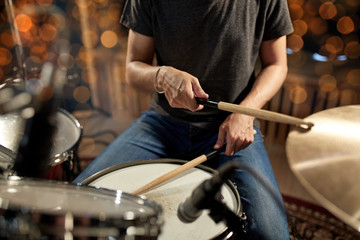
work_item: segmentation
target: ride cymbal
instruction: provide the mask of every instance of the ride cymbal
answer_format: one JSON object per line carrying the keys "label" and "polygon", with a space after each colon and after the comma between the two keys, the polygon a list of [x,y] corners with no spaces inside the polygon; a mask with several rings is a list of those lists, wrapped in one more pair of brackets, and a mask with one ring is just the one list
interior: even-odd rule
{"label": "ride cymbal", "polygon": [[311,129],[307,130],[297,127],[290,131],[286,143],[286,151],[290,167],[299,180],[314,198],[328,210],[347,224],[360,231],[360,127],[360,104],[329,109],[313,114],[305,119],[315,124]]}

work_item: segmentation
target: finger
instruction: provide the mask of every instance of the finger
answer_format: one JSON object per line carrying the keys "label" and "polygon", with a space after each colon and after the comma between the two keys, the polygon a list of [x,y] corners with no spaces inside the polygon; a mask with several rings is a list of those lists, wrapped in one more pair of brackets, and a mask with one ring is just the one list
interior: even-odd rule
{"label": "finger", "polygon": [[253,142],[254,142],[254,134],[256,134],[256,130],[252,129],[248,129],[250,130],[246,133],[248,134],[246,135],[241,147],[241,149],[245,149],[246,148]]}
{"label": "finger", "polygon": [[209,97],[202,88],[197,78],[194,78],[192,81],[192,88],[195,95],[196,96],[200,98],[203,98],[207,99]]}
{"label": "finger", "polygon": [[227,140],[226,150],[225,151],[225,155],[232,156],[234,153],[234,142]]}
{"label": "finger", "polygon": [[203,109],[204,107],[204,105],[199,104],[195,110],[193,111],[198,111]]}
{"label": "finger", "polygon": [[244,148],[245,148],[245,141],[244,141],[240,139],[241,140],[236,141],[236,142],[234,150],[235,152],[239,151]]}
{"label": "finger", "polygon": [[217,141],[214,146],[214,149],[218,149],[222,147],[224,145],[225,139],[225,131],[221,129],[219,129],[218,137]]}

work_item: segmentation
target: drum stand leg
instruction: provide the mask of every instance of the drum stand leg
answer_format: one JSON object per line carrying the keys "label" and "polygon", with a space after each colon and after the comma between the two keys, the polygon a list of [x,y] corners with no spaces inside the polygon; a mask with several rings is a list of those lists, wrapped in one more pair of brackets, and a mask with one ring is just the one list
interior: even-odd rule
{"label": "drum stand leg", "polygon": [[246,233],[245,224],[246,216],[244,212],[242,212],[240,216],[236,215],[226,204],[219,200],[215,199],[214,199],[211,204],[209,208],[210,212],[209,215],[213,220],[216,224],[223,220],[228,227],[233,233],[232,239],[245,239]]}

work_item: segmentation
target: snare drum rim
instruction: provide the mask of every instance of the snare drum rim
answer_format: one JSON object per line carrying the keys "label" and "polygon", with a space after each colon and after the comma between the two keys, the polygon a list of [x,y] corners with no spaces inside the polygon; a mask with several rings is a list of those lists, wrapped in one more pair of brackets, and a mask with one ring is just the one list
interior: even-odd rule
{"label": "snare drum rim", "polygon": [[[137,160],[120,164],[115,165],[104,169],[96,173],[82,181],[80,184],[84,185],[88,185],[99,178],[105,175],[114,171],[128,167],[129,167],[146,164],[159,164],[157,163],[164,164],[175,164],[182,165],[188,162],[189,161],[183,160],[167,158],[163,159],[155,159],[141,160]],[[225,181],[225,182],[232,191],[235,196],[237,203],[238,207],[235,212],[238,217],[241,212],[242,214],[242,206],[241,202],[240,195],[234,183],[229,180]],[[207,166],[200,164],[195,167],[210,173],[214,174],[218,171]]]}

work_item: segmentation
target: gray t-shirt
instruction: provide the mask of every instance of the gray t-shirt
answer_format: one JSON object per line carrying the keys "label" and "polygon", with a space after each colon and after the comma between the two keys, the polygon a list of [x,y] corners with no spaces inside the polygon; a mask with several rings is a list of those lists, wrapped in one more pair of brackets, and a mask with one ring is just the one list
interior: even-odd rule
{"label": "gray t-shirt", "polygon": [[[252,88],[254,81],[254,69],[262,41],[274,39],[291,33],[293,29],[286,0],[153,0],[128,0],[125,4],[121,21],[124,26],[144,35],[154,37],[156,56],[158,65],[164,65],[171,66],[191,74],[198,78],[202,87],[211,100],[235,103],[240,103]],[[152,97],[151,106],[160,114],[204,128],[218,128],[229,113],[206,107],[202,111],[195,112],[170,107],[164,95],[155,93]]]}

